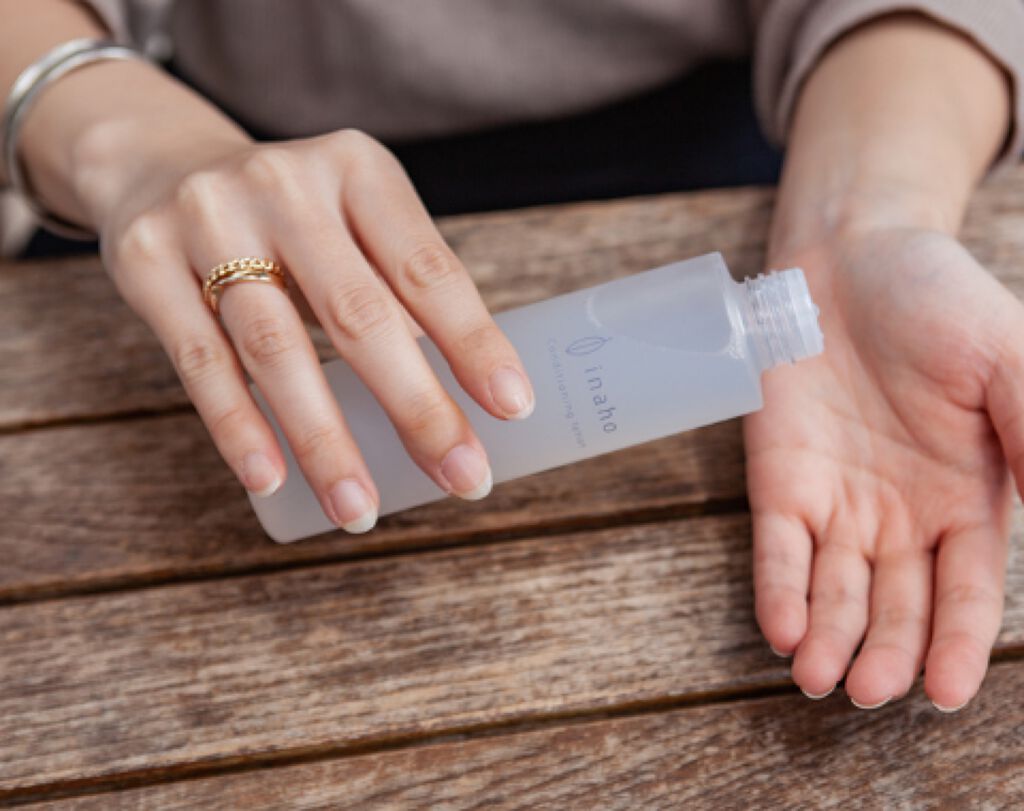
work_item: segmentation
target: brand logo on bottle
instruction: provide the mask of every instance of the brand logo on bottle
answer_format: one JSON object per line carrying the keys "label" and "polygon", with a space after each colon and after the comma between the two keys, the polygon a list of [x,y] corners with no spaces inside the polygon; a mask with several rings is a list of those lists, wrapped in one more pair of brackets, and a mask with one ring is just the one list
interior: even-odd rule
{"label": "brand logo on bottle", "polygon": [[[589,366],[583,370],[584,378],[593,412],[603,433],[612,433],[617,431],[616,413],[617,407],[611,403],[606,389],[605,370],[601,364]],[[567,355],[578,357],[592,355],[613,339],[600,336],[586,336],[573,341],[564,349]]]}
{"label": "brand logo on bottle", "polygon": [[597,336],[589,336],[574,340],[566,348],[565,352],[569,355],[578,357],[591,354],[604,346],[612,338],[608,338]]}

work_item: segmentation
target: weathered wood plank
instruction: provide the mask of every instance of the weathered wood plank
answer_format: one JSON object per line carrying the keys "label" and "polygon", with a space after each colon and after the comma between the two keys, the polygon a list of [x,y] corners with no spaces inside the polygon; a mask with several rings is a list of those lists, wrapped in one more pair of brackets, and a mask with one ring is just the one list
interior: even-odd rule
{"label": "weathered wood plank", "polygon": [[874,712],[858,711],[839,695],[817,704],[792,695],[694,708],[638,717],[577,724],[538,731],[169,784],[55,803],[55,811],[169,811],[233,809],[438,809],[469,811],[473,809],[632,809],[814,808],[1007,808],[1024,806],[1024,710],[1019,699],[1024,690],[1024,662],[995,664],[979,699],[957,716],[944,716],[932,709],[919,687],[904,701]]}
{"label": "weathered wood plank", "polygon": [[785,664],[768,653],[751,625],[746,517],[669,522],[166,587],[29,604],[0,609],[0,795],[31,787],[196,763],[211,764],[266,753],[316,750],[461,729],[711,690],[731,689],[785,677]]}
{"label": "weathered wood plank", "polygon": [[368,536],[349,536],[341,531],[284,547],[270,542],[256,521],[247,498],[208,440],[203,426],[193,413],[94,425],[83,425],[22,432],[0,438],[0,602],[32,596],[259,568],[301,561],[315,561],[393,549],[448,544],[480,536],[629,521],[646,514],[671,514],[700,509],[709,500],[733,500],[743,505],[743,456],[737,421],[731,422],[628,450],[613,456],[501,485],[483,502],[469,503],[452,499],[388,517]]}
{"label": "weathered wood plank", "polygon": [[[769,654],[752,621],[747,518],[732,516],[673,521],[174,586],[14,606],[0,610],[0,799],[47,785],[64,788],[158,771],[163,775],[265,758],[314,753],[536,720],[786,682],[788,664]],[[1024,580],[1019,561],[1012,566],[1002,647],[1024,643]]]}
{"label": "weathered wood plank", "polygon": [[[442,222],[444,232],[469,267],[491,309],[499,310],[690,256],[720,249],[740,276],[760,270],[773,193],[767,189],[733,189],[669,195],[610,202],[576,204],[452,218]],[[165,356],[144,325],[123,305],[96,259],[0,266],[0,427],[184,407],[188,402]],[[1024,167],[989,183],[974,197],[964,234],[968,246],[1014,291],[1024,296]],[[319,342],[324,356],[331,353],[321,335]]]}

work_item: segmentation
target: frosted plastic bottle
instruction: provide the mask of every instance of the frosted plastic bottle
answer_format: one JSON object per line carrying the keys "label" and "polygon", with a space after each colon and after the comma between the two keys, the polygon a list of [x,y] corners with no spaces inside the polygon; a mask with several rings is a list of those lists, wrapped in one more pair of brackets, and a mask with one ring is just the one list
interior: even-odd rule
{"label": "frosted plastic bottle", "polygon": [[[467,415],[488,453],[495,483],[505,481],[758,410],[762,405],[760,374],[776,365],[817,355],[823,351],[823,338],[802,270],[792,269],[763,274],[739,284],[732,279],[720,254],[715,253],[676,263],[497,314],[495,320],[516,347],[535,390],[536,411],[523,421],[503,421],[488,414],[460,388],[435,344],[423,337],[420,344],[441,382]],[[324,364],[324,371],[381,494],[380,515],[441,499],[447,495],[410,460],[384,411],[345,361],[338,360]],[[257,400],[276,431],[288,464],[287,481],[274,496],[250,498],[266,533],[279,542],[289,542],[334,529],[305,480],[264,400],[254,388]]]}

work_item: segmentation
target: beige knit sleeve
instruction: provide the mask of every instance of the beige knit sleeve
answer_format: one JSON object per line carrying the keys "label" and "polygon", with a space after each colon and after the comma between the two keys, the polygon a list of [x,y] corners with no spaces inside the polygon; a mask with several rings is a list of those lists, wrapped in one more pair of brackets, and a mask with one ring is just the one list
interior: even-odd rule
{"label": "beige knit sleeve", "polygon": [[956,29],[971,38],[1005,69],[1012,82],[1013,110],[1011,132],[998,163],[1010,163],[1020,159],[1024,144],[1024,0],[752,0],[751,5],[757,27],[755,50],[755,100],[762,127],[771,139],[780,143],[785,140],[796,99],[802,83],[829,45],[852,28],[874,17],[900,11],[921,13]]}

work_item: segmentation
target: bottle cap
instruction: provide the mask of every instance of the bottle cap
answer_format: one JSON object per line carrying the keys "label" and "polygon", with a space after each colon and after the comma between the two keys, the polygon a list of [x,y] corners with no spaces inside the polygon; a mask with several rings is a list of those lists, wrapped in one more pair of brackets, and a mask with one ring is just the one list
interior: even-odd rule
{"label": "bottle cap", "polygon": [[821,354],[824,350],[824,337],[818,323],[819,309],[813,302],[803,271],[799,268],[791,268],[778,272],[785,280],[789,292],[788,299],[791,307],[786,307],[795,322],[795,328],[790,337],[790,346],[793,362]]}
{"label": "bottle cap", "polygon": [[763,355],[764,369],[785,362],[793,363],[822,353],[824,349],[824,336],[818,325],[819,310],[811,298],[803,271],[797,267],[759,275],[755,278],[745,280],[752,316],[751,331]]}

